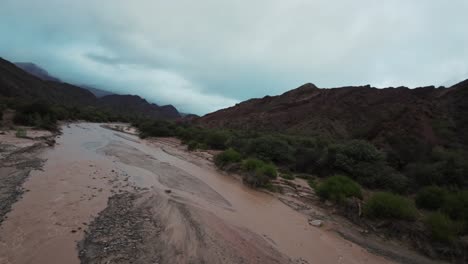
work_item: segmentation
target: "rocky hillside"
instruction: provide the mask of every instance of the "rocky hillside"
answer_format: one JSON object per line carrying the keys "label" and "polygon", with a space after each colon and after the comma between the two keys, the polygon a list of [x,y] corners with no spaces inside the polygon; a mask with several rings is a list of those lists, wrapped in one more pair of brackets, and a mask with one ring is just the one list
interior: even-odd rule
{"label": "rocky hillside", "polygon": [[[33,64],[21,64],[22,68],[27,66],[27,72],[10,62],[0,58],[0,97],[13,98],[19,98],[23,101],[39,100],[46,101],[50,103],[71,106],[90,106],[108,109],[115,113],[120,114],[163,119],[171,119],[181,117],[176,109],[170,105],[161,107],[154,104],[149,103],[145,100],[137,96],[123,95],[108,95],[98,99],[93,93],[86,89],[70,84],[57,81],[47,80],[46,75],[49,76],[46,71]],[[34,75],[28,72],[34,69]]]}
{"label": "rocky hillside", "polygon": [[414,89],[404,87],[379,89],[368,86],[346,87],[331,89],[321,89],[312,84],[307,84],[278,96],[269,96],[259,99],[252,99],[222,110],[201,117],[197,122],[205,126],[270,131],[278,131],[288,133],[306,135],[323,135],[338,138],[361,138],[369,140],[381,147],[389,147],[401,155],[410,157],[423,152],[425,148],[430,148],[435,145],[468,145],[468,103],[468,80],[449,88],[425,87]]}
{"label": "rocky hillside", "polygon": [[[44,69],[37,65],[33,63],[27,62],[23,62],[19,63],[14,63],[16,66],[29,73],[30,74],[35,76],[42,80],[47,81],[62,82],[60,79],[55,77],[51,75]],[[76,85],[87,90],[94,94],[97,98],[101,97],[114,94],[114,93],[89,86],[85,85]]]}
{"label": "rocky hillside", "polygon": [[41,100],[45,100],[53,103],[75,105],[85,105],[94,103],[96,99],[92,93],[84,89],[65,83],[50,81],[45,81],[33,75],[32,75],[17,67],[14,64],[0,58],[0,96],[7,97],[18,97],[22,99]]}

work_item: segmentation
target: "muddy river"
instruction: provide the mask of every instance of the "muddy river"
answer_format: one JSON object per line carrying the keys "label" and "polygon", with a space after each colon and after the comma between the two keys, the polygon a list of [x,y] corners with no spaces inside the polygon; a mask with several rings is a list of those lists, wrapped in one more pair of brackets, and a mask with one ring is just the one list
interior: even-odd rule
{"label": "muddy river", "polygon": [[0,227],[0,263],[22,264],[35,263],[192,263],[390,263],[386,259],[375,255],[325,229],[309,225],[306,217],[283,203],[272,195],[246,187],[237,178],[219,172],[206,160],[168,145],[142,140],[135,136],[103,128],[98,124],[81,123],[64,126],[55,146],[42,152],[41,157],[46,160],[41,170],[34,170],[22,186],[26,191],[21,199],[15,203]]}

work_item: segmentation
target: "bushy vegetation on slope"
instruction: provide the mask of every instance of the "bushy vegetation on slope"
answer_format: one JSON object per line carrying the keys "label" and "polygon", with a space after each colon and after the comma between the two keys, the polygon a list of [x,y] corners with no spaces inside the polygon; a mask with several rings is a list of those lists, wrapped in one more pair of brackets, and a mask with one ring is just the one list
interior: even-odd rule
{"label": "bushy vegetation on slope", "polygon": [[[161,137],[179,137],[192,151],[199,148],[225,150],[215,157],[215,164],[222,169],[237,167],[242,175],[245,183],[254,187],[269,187],[271,180],[277,177],[279,168],[286,175],[316,175],[324,179],[311,184],[322,199],[340,203],[350,197],[363,198],[362,187],[378,191],[364,200],[364,216],[370,219],[390,219],[404,221],[423,221],[427,231],[435,241],[450,241],[468,232],[468,190],[468,155],[463,149],[435,147],[429,153],[401,166],[402,163],[395,163],[394,153],[382,151],[369,142],[361,139],[335,140],[321,136],[309,137],[261,132],[218,129],[210,129],[187,124],[162,121],[136,122],[142,137],[152,136]],[[448,236],[441,236],[446,231]],[[454,223],[456,227],[448,227]]]}
{"label": "bushy vegetation on slope", "polygon": [[88,106],[81,107],[53,104],[43,101],[32,101],[9,98],[0,98],[0,104],[2,109],[10,108],[15,110],[14,123],[20,125],[31,126],[48,130],[57,130],[57,120],[70,120],[68,121],[81,120],[95,122],[129,121],[136,117],[117,115],[113,114],[105,109]]}

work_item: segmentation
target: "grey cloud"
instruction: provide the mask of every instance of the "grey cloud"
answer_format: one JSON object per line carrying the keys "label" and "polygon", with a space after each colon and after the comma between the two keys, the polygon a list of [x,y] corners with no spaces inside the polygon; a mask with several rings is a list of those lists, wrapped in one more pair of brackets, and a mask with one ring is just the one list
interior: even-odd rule
{"label": "grey cloud", "polygon": [[172,103],[182,110],[201,114],[234,104],[238,101],[267,94],[278,94],[307,82],[312,82],[322,87],[365,84],[384,86],[445,84],[468,78],[468,35],[466,31],[468,2],[461,0],[446,1],[432,0],[416,0],[412,1],[394,0],[383,1],[365,0],[317,1],[295,0],[220,1],[216,0],[195,1],[187,0],[174,1],[150,0],[128,1],[121,0],[83,1],[43,0],[3,0],[0,4],[0,35],[0,55],[15,61],[32,61],[43,66],[50,72],[65,80],[98,85],[114,91],[139,94],[161,104]]}

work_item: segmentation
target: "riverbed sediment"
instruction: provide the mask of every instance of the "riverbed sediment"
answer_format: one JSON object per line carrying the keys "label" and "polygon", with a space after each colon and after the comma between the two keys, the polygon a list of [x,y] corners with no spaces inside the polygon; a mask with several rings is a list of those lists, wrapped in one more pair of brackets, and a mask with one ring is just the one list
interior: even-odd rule
{"label": "riverbed sediment", "polygon": [[329,229],[310,226],[308,217],[287,205],[271,194],[251,189],[240,182],[236,178],[217,171],[210,160],[187,152],[173,144],[162,141],[141,140],[133,135],[103,128],[99,124],[79,123],[61,127],[63,134],[56,139],[56,146],[34,155],[44,162],[41,170],[33,169],[21,188],[29,190],[13,206],[0,228],[0,263],[197,263],[391,263],[392,261],[369,252],[364,248],[342,238]]}

